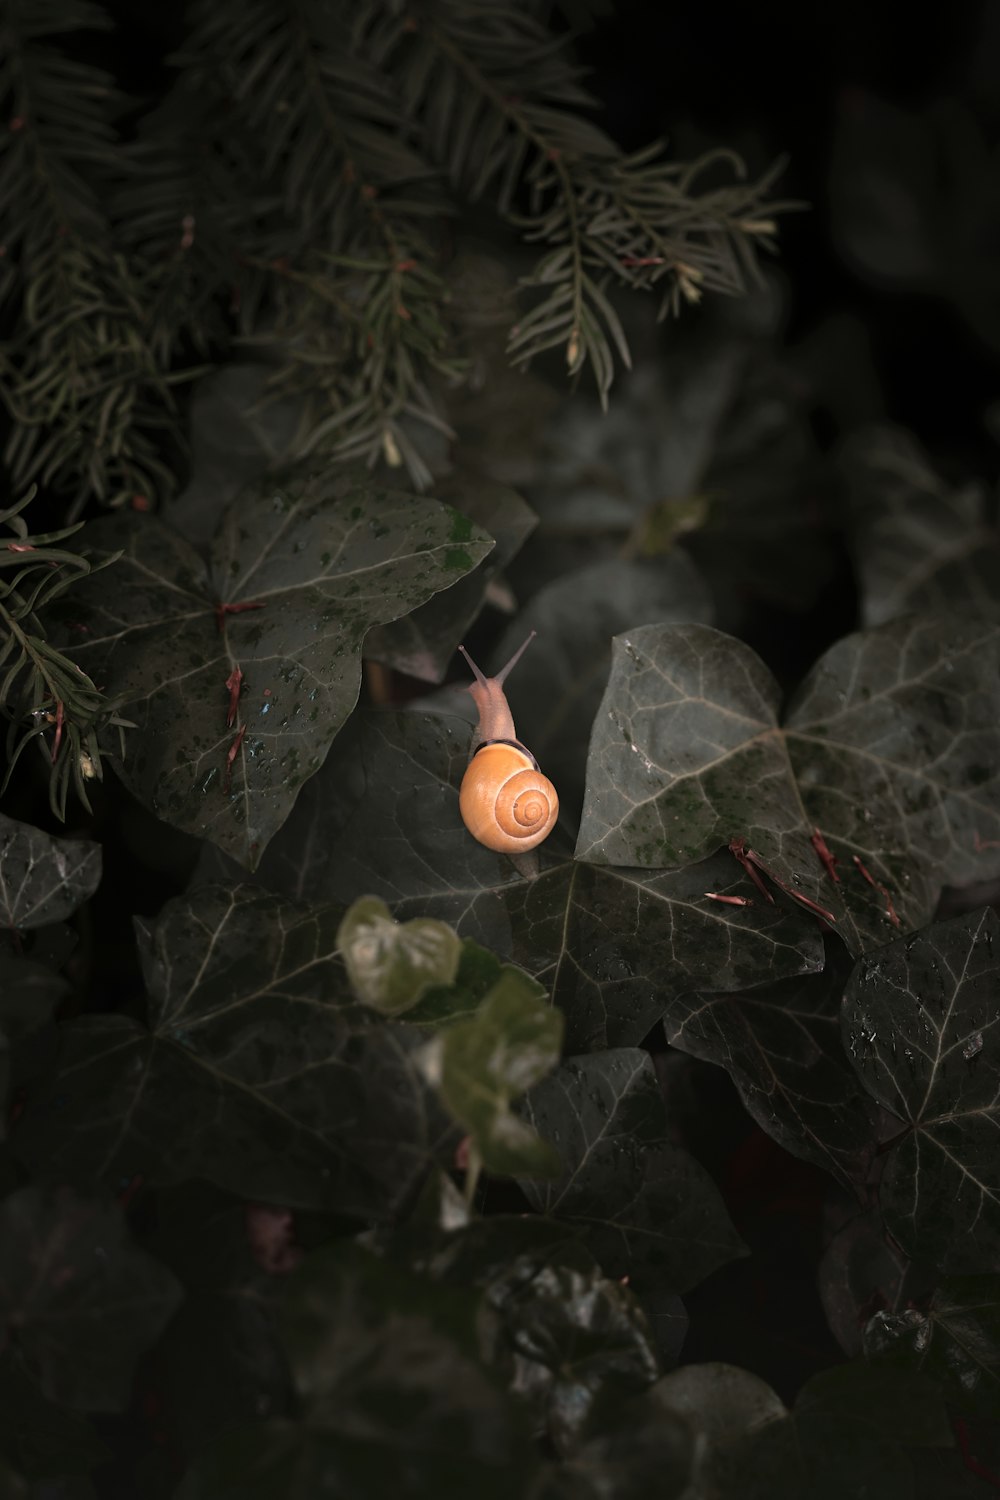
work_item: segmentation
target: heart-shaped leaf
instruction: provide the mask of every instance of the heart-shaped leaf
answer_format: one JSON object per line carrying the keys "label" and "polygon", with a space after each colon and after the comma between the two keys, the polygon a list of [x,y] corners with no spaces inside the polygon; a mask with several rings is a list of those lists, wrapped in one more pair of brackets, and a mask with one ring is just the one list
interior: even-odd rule
{"label": "heart-shaped leaf", "polygon": [[203,1177],[247,1198],[375,1217],[391,1214],[411,1193],[437,1154],[447,1155],[452,1131],[413,1061],[420,1033],[383,1025],[348,998],[335,950],[340,909],[297,906],[249,887],[205,889],[168,903],[153,926],[140,926],[140,947],[150,996],[148,1029],[125,1017],[104,1015],[64,1026],[57,1066],[43,1087],[34,1090],[18,1126],[15,1145],[23,1159],[78,1180],[129,1181],[137,1172],[153,1182]]}
{"label": "heart-shaped leaf", "polygon": [[435,1038],[424,1055],[424,1071],[435,1083],[448,1110],[469,1134],[471,1147],[487,1170],[500,1175],[552,1176],[559,1171],[559,1158],[553,1147],[511,1111],[511,1104],[549,1072],[558,1060],[563,1031],[563,1017],[548,1004],[533,981],[512,968],[503,975],[474,1013],[453,1023]]}
{"label": "heart-shaped leaf", "polygon": [[155,1340],[181,1300],[181,1290],[171,1272],[131,1244],[121,1212],[114,1207],[79,1199],[67,1190],[53,1191],[32,1186],[20,1189],[0,1203],[0,1322],[14,1333],[24,1359],[47,1399],[84,1411],[118,1411],[128,1403],[135,1361]]}
{"label": "heart-shaped leaf", "polygon": [[665,1108],[649,1055],[636,1049],[619,1049],[570,1059],[532,1091],[519,1110],[536,1129],[557,1145],[562,1159],[562,1174],[548,1184],[521,1183],[528,1198],[538,1210],[578,1227],[607,1275],[618,1276],[644,1270],[654,1274],[658,1285],[681,1293],[746,1250],[729,1220],[717,1189],[703,1168],[681,1148],[671,1144]]}
{"label": "heart-shaped leaf", "polygon": [[375,897],[363,897],[354,902],[345,915],[337,932],[337,946],[357,998],[390,1017],[412,1009],[432,986],[450,985],[457,975],[462,943],[450,926],[430,918],[416,918],[402,925],[394,921],[385,903]]}
{"label": "heart-shaped leaf", "polygon": [[[675,867],[702,857],[720,845],[738,839],[746,860],[773,873],[789,892],[829,912],[840,935],[854,954],[929,921],[944,882],[962,884],[1000,871],[1000,625],[952,616],[910,617],[840,640],[812,669],[779,728],[777,684],[757,656],[742,643],[701,625],[649,627],[616,639],[612,673],[591,741],[586,795],[577,857],[603,863]],[[840,862],[843,875],[833,869],[828,851]]]}
{"label": "heart-shaped leaf", "polygon": [[858,963],[842,1000],[843,1039],[860,1079],[879,1104],[907,1123],[885,1164],[878,1193],[888,1229],[908,1254],[956,1275],[993,1271],[1000,1262],[1000,1155],[995,1148],[1000,1121],[1000,1016],[995,999],[1000,978],[1000,921],[990,909],[932,925],[911,939],[896,941]]}
{"label": "heart-shaped leaf", "polygon": [[852,436],[840,457],[851,501],[854,561],[861,581],[865,624],[876,625],[910,610],[974,609],[985,614],[995,613],[1000,595],[1000,551],[996,530],[985,524],[985,490],[975,482],[954,489],[934,472],[924,450],[906,430],[890,427],[876,427]]}
{"label": "heart-shaped leaf", "polygon": [[844,1053],[840,1032],[840,1002],[850,966],[842,946],[830,940],[826,968],[819,974],[798,976],[734,994],[686,994],[670,1002],[665,1019],[665,1033],[670,1045],[728,1070],[749,1113],[770,1136],[792,1153],[827,1169],[848,1186],[865,1180],[877,1137],[877,1110],[860,1087]]}
{"label": "heart-shaped leaf", "polygon": [[334,471],[247,490],[231,503],[221,521],[206,562],[183,537],[153,517],[118,517],[97,521],[88,533],[97,552],[122,549],[113,591],[102,581],[83,580],[73,592],[74,655],[109,694],[122,696],[137,727],[131,731],[122,773],[128,787],[157,815],[190,833],[211,839],[251,869],[292,808],[296,791],[315,770],[358,699],[363,638],[373,625],[399,616],[465,575],[489,552],[492,542],[463,515],[432,500],[377,490],[366,476]]}
{"label": "heart-shaped leaf", "polygon": [[541,851],[540,877],[525,881],[508,858],[487,850],[468,835],[458,813],[457,789],[467,762],[468,730],[450,719],[409,713],[356,716],[321,771],[304,789],[292,817],[265,857],[259,874],[279,889],[346,904],[362,889],[388,902],[397,918],[434,915],[536,976],[565,1015],[570,1050],[638,1044],[658,1022],[673,995],[696,989],[737,989],[816,969],[823,963],[822,935],[813,917],[785,906],[733,906],[705,895],[732,897],[747,884],[732,857],[722,854],[674,873],[595,866]]}
{"label": "heart-shaped leaf", "polygon": [[102,865],[101,845],[87,840],[55,837],[30,824],[22,823],[0,814],[0,921],[5,927],[26,930],[65,920],[94,893],[100,881]]}

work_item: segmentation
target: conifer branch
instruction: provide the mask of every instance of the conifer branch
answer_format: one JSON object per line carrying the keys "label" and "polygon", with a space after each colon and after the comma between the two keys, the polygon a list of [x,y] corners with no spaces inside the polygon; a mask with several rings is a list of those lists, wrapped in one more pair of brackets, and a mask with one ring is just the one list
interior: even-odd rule
{"label": "conifer branch", "polygon": [[[102,776],[101,741],[108,726],[118,730],[120,749],[124,754],[124,730],[131,725],[78,665],[50,644],[38,614],[65,594],[77,580],[94,570],[87,558],[55,545],[80,531],[82,522],[54,532],[30,535],[21,513],[35,495],[33,490],[20,502],[0,514],[0,523],[12,535],[0,538],[0,670],[0,709],[8,721],[7,744],[8,763],[0,794],[6,787],[23,752],[32,742],[40,748],[48,766],[50,806],[60,819],[64,819],[71,785],[89,811],[86,782]],[[101,569],[117,560],[113,555],[98,564]]]}

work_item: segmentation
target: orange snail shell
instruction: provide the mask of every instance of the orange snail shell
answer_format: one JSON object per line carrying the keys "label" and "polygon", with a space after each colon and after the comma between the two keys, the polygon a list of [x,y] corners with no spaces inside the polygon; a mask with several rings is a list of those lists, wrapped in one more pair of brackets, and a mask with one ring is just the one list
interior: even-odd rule
{"label": "orange snail shell", "polygon": [[515,853],[531,850],[544,840],[555,825],[558,815],[558,796],[552,782],[532,765],[530,757],[516,747],[499,743],[484,745],[473,757],[465,773],[460,790],[460,813],[469,832],[482,844],[498,852]]}

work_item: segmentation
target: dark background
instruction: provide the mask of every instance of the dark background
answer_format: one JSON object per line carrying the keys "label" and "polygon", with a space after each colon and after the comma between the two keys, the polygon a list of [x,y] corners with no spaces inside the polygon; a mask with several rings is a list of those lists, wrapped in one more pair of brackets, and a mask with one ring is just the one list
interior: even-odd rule
{"label": "dark background", "polygon": [[[846,256],[830,193],[835,157],[847,127],[863,160],[864,123],[882,101],[917,118],[948,100],[975,122],[990,153],[1000,137],[1000,3],[936,6],[932,23],[916,24],[911,9],[889,5],[647,4],[621,0],[578,44],[591,89],[606,109],[604,124],[627,150],[664,136],[681,157],[713,145],[732,145],[760,172],[779,155],[789,159],[777,193],[808,206],[782,217],[777,273],[787,293],[785,344],[801,350],[830,319],[848,313],[863,327],[887,418],[914,430],[943,471],[958,479],[975,473],[995,483],[998,451],[984,418],[1000,394],[1000,352],[948,293],[948,273],[916,284],[906,278],[873,277]],[[685,1299],[691,1319],[684,1360],[723,1359],[753,1369],[789,1399],[808,1375],[843,1357],[826,1326],[816,1287],[816,1269],[830,1225],[829,1177],[787,1155],[751,1124],[724,1072],[673,1053],[660,1059],[678,1136],[712,1171],[754,1256],[713,1276]],[[158,825],[117,787],[97,797],[97,834],[105,843],[107,877],[90,911],[79,962],[89,969],[92,1008],[128,1007],[139,991],[130,916],[153,913],[178,887],[197,854],[193,842]],[[114,0],[119,33],[95,44],[130,95],[148,98],[166,84],[163,56],[184,34],[178,13],[151,14],[131,0]],[[789,639],[788,620],[763,621],[755,644],[775,666],[797,667],[855,624],[852,580],[844,558],[834,585]],[[1000,219],[965,200],[952,163],[944,159],[922,162],[928,185],[922,227],[934,239],[954,214],[960,246],[981,261],[1000,253]],[[811,416],[819,443],[832,450],[839,437],[837,418],[820,397]],[[835,390],[838,371],[826,371]]]}

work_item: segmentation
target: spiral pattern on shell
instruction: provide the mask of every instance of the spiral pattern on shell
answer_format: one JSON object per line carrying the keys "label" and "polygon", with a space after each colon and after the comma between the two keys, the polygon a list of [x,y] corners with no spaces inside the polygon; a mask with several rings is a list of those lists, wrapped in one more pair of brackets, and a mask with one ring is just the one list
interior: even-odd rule
{"label": "spiral pattern on shell", "polygon": [[554,828],[558,815],[558,796],[552,783],[532,763],[530,757],[512,745],[492,744],[481,748],[467,767],[460,791],[460,812],[467,828],[479,842],[494,850],[511,853],[524,852],[539,845]]}

